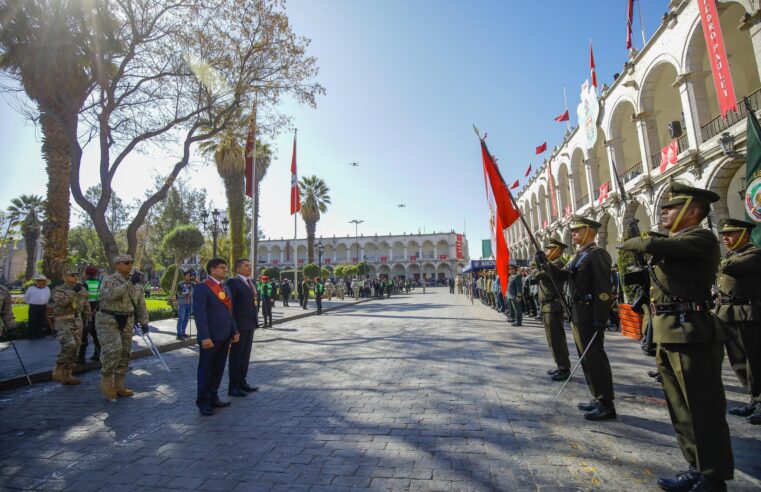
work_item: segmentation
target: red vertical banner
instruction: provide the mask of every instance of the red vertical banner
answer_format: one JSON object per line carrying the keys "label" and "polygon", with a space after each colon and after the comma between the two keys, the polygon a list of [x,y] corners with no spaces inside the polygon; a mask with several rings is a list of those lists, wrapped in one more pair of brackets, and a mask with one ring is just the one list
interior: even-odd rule
{"label": "red vertical banner", "polygon": [[551,161],[548,161],[547,167],[548,177],[547,175],[548,185],[548,189],[549,191],[552,210],[552,217],[557,219],[558,213],[556,199],[555,185],[552,173],[551,165]]}
{"label": "red vertical banner", "polygon": [[733,85],[727,56],[715,0],[698,0],[703,31],[705,37],[708,56],[710,62],[719,105],[722,117],[726,119],[726,113],[730,110],[738,112],[737,103]]}
{"label": "red vertical banner", "polygon": [[456,237],[456,259],[460,260],[464,259],[463,246],[463,238],[462,234],[457,234]]}

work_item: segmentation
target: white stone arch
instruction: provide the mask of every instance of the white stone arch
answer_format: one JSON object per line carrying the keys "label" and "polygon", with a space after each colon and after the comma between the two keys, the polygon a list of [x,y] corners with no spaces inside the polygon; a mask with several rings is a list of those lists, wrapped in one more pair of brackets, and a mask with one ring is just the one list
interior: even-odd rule
{"label": "white stone arch", "polygon": [[610,136],[608,140],[612,151],[617,171],[624,181],[629,181],[637,174],[636,170],[639,166],[639,174],[645,171],[641,164],[646,161],[642,155],[639,137],[635,123],[632,118],[637,112],[636,108],[637,103],[635,99],[627,94],[623,94],[613,104],[605,130],[605,134]]}
{"label": "white stone arch", "polygon": [[366,275],[368,275],[371,277],[373,277],[377,275],[377,270],[375,266],[371,264],[368,263],[367,266],[367,271]]}
{"label": "white stone arch", "polygon": [[443,280],[453,276],[452,268],[450,264],[446,262],[442,262],[437,265],[436,270],[438,280]]}
{"label": "white stone arch", "polygon": [[570,172],[570,162],[566,160],[561,160],[557,166],[556,173],[557,171],[556,185],[560,199],[558,206],[559,210],[558,212],[561,219],[564,217],[564,208],[570,205],[573,211],[571,188],[570,190],[570,182],[568,176]]}
{"label": "white stone arch", "polygon": [[386,256],[379,252],[379,250],[375,242],[370,241],[365,243],[364,248],[364,253],[367,257],[369,262],[379,261],[379,256]]}
{"label": "white stone arch", "polygon": [[393,243],[392,247],[392,251],[393,259],[403,260],[404,259],[404,244],[400,241],[398,240]]}
{"label": "white stone arch", "polygon": [[573,177],[573,188],[575,193],[576,201],[573,205],[574,211],[586,205],[589,201],[589,190],[587,182],[587,176],[586,167],[584,164],[585,156],[584,151],[579,145],[571,150],[571,157],[570,172]]}
{"label": "white stone arch", "polygon": [[629,201],[624,211],[622,221],[622,235],[626,235],[629,222],[632,218],[637,219],[640,232],[644,232],[649,230],[653,230],[653,224],[651,215],[648,211],[652,208],[643,196],[635,194]]}
{"label": "white stone arch", "polygon": [[[537,193],[538,208],[539,214],[537,226],[539,232],[549,225],[551,219],[550,214],[551,210],[548,196],[544,184],[540,184]],[[547,225],[545,227],[545,221]]]}
{"label": "white stone arch", "polygon": [[609,184],[609,192],[613,192],[613,186],[611,182],[610,164],[607,151],[605,144],[606,140],[606,135],[603,129],[597,126],[597,139],[592,149],[588,149],[589,163],[589,168],[591,180],[593,202],[597,204],[597,198],[599,195],[599,187],[605,183]]}
{"label": "white stone arch", "polygon": [[335,251],[336,263],[346,263],[349,261],[348,246],[345,242],[340,242],[335,246]]}
{"label": "white stone arch", "polygon": [[305,264],[307,261],[307,246],[304,244],[299,244],[297,247],[297,255],[298,259],[303,259]]}
{"label": "white stone arch", "polygon": [[382,264],[378,266],[378,274],[379,276],[383,275],[387,275],[387,276],[391,274],[391,267],[387,264]]}
{"label": "white stone arch", "polygon": [[440,239],[436,244],[437,260],[441,255],[446,255],[449,260],[450,257],[449,248],[449,242],[444,239]]}
{"label": "white stone arch", "polygon": [[531,196],[529,212],[530,216],[529,224],[535,232],[537,230],[541,227],[541,218],[539,207],[538,200],[536,192],[533,192]]}
{"label": "white stone arch", "polygon": [[264,245],[259,244],[257,247],[257,265],[263,265],[269,263],[268,256],[270,251],[268,247]]}
{"label": "white stone arch", "polygon": [[422,257],[426,259],[434,259],[434,243],[430,240],[424,240],[421,247],[422,249]]}
{"label": "white stone arch", "polygon": [[432,278],[432,277],[436,272],[436,268],[434,264],[430,262],[425,262],[427,263],[423,263],[421,267],[421,271],[425,276],[428,279]]}
{"label": "white stone arch", "polygon": [[404,265],[400,263],[395,263],[391,269],[391,273],[393,277],[397,277],[404,278],[406,275],[406,269]]}
{"label": "white stone arch", "polygon": [[407,277],[410,277],[416,279],[416,280],[420,278],[421,269],[419,264],[415,263],[411,263],[407,265]]}
{"label": "white stone arch", "polygon": [[654,167],[659,164],[660,150],[668,144],[672,139],[669,133],[669,121],[678,121],[684,127],[682,114],[684,110],[679,90],[675,85],[680,71],[679,61],[669,53],[661,53],[648,67],[642,79],[637,106],[642,116],[647,140],[647,152],[652,157],[650,166]]}
{"label": "white stone arch", "polygon": [[722,158],[717,160],[716,164],[709,171],[706,182],[706,189],[716,192],[722,198],[717,202],[712,205],[712,211],[711,218],[715,228],[718,224],[719,220],[728,217],[745,220],[745,214],[744,205],[741,200],[739,194],[739,185],[740,178],[745,178],[746,174],[746,160],[727,158]]}

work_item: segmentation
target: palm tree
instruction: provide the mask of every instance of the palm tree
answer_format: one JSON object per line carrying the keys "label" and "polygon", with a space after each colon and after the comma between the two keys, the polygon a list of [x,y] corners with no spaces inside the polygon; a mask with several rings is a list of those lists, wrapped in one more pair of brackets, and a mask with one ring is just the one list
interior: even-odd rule
{"label": "palm tree", "polygon": [[257,234],[255,237],[253,257],[255,265],[257,261],[258,228],[259,208],[260,183],[266,174],[271,162],[271,150],[269,145],[256,141],[256,178],[254,194],[254,219],[252,227],[252,234]]}
{"label": "palm tree", "polygon": [[244,233],[245,207],[244,190],[245,166],[244,149],[239,145],[235,132],[229,131],[222,134],[218,141],[211,140],[204,142],[201,146],[202,150],[207,153],[213,152],[214,160],[219,174],[223,180],[228,206],[228,215],[230,227],[231,255],[231,263],[243,256],[245,250]]}
{"label": "palm tree", "polygon": [[45,204],[42,198],[36,195],[22,195],[12,200],[7,212],[12,216],[20,223],[21,227],[22,236],[25,242],[27,258],[25,272],[25,280],[29,280],[34,273],[37,243],[39,239],[41,229],[44,215]]}
{"label": "palm tree", "polygon": [[321,178],[314,175],[310,177],[302,177],[298,185],[302,201],[301,206],[301,214],[306,226],[308,247],[308,263],[314,263],[314,243],[316,227],[316,223],[320,220],[321,213],[326,213],[328,205],[332,203],[328,194],[329,189]]}
{"label": "palm tree", "polygon": [[43,226],[45,240],[43,262],[43,272],[52,279],[60,279],[68,257],[68,239],[70,208],[69,199],[69,180],[71,156],[69,142],[77,136],[78,114],[94,84],[94,78],[91,67],[96,64],[106,70],[109,64],[103,55],[113,44],[111,19],[104,4],[74,0],[8,0],[0,3],[0,17],[2,24],[0,31],[0,70],[16,80],[29,98],[37,107],[32,116],[39,116],[42,134],[42,152],[48,175],[46,210],[47,220]]}

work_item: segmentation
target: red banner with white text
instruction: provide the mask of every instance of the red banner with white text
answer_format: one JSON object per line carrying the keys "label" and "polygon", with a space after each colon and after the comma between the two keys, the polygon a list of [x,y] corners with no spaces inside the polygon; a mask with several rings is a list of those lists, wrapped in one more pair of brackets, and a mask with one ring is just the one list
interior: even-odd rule
{"label": "red banner with white text", "polygon": [[462,234],[457,234],[456,237],[456,259],[460,260],[464,259],[463,246],[463,238]]}
{"label": "red banner with white text", "polygon": [[698,0],[703,30],[710,62],[720,110],[722,117],[726,119],[726,113],[730,110],[738,111],[735,93],[733,85],[727,56],[715,0]]}

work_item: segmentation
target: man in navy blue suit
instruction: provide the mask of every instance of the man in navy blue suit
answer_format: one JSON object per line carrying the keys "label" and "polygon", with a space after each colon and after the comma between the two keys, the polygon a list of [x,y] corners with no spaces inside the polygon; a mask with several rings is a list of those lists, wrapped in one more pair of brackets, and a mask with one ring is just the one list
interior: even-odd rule
{"label": "man in navy blue suit", "polygon": [[227,281],[226,285],[230,289],[233,305],[233,317],[240,336],[239,342],[232,345],[230,351],[228,372],[229,378],[228,395],[238,397],[246,397],[247,393],[257,391],[258,387],[250,386],[246,381],[255,329],[258,328],[258,315],[255,302],[258,295],[257,290],[250,278],[252,266],[248,259],[238,259],[234,265],[236,276]]}
{"label": "man in navy blue suit", "polygon": [[197,327],[197,337],[200,347],[200,354],[197,375],[197,398],[196,403],[202,415],[213,415],[213,408],[230,406],[230,402],[220,400],[217,392],[222,378],[231,341],[237,344],[239,336],[232,313],[233,306],[230,290],[223,284],[228,272],[227,261],[215,257],[207,263],[207,271],[209,275],[205,281],[195,286],[193,293],[193,310],[195,314]]}

